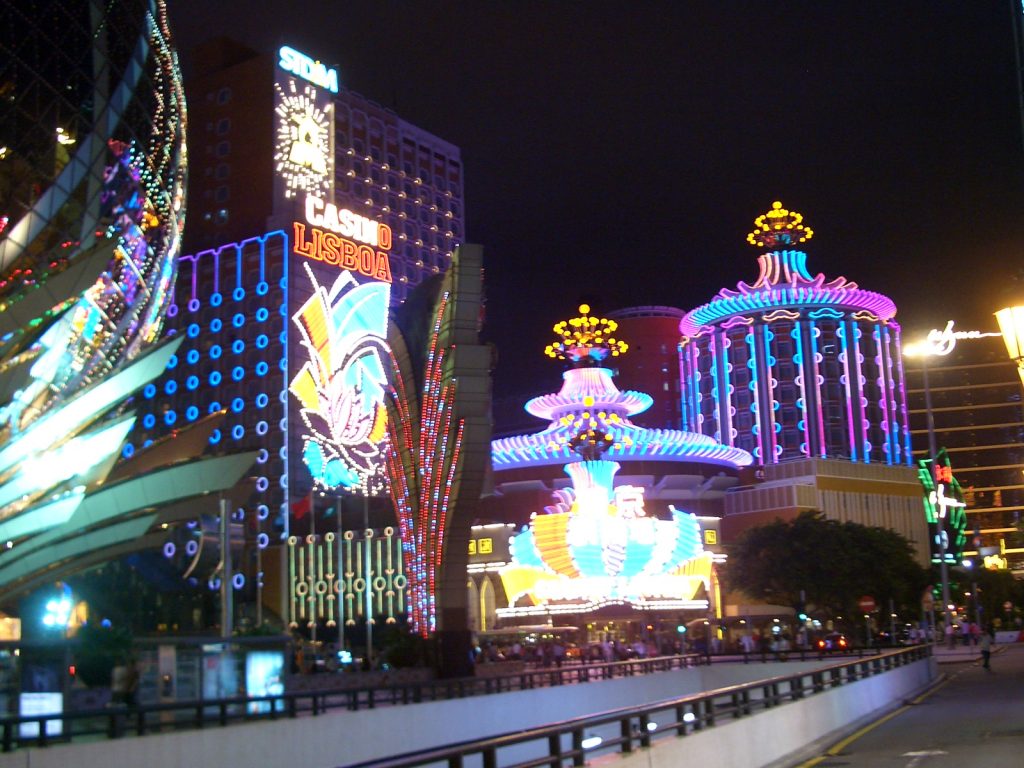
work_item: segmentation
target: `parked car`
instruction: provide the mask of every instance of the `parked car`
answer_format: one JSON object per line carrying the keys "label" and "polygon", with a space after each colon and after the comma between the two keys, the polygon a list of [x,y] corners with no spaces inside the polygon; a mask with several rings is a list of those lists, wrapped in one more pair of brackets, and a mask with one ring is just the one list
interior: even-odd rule
{"label": "parked car", "polygon": [[819,651],[844,651],[850,648],[850,644],[849,640],[843,633],[830,633],[818,639],[816,644]]}

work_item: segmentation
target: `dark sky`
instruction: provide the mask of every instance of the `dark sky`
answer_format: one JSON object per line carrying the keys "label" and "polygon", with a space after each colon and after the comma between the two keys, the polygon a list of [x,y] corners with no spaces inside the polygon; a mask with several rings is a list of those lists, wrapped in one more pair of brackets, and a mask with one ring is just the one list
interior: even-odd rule
{"label": "dark sky", "polygon": [[846,277],[894,299],[908,335],[942,325],[951,317],[963,328],[995,325],[990,313],[1010,302],[1010,285],[1024,302],[1024,284],[1009,280],[1024,267],[1024,170],[1010,0],[862,2],[490,2],[269,2],[168,0],[186,73],[191,46],[214,34],[229,34],[262,50],[286,43],[338,67],[342,83],[462,148],[468,240],[485,245],[489,337],[500,346],[497,395],[556,386],[559,368],[542,356],[553,322],[569,316],[583,297],[598,311],[653,303],[689,309],[707,301],[721,288],[757,278],[756,250],[745,242],[754,218],[777,199],[803,214],[815,233],[807,248],[811,272]]}

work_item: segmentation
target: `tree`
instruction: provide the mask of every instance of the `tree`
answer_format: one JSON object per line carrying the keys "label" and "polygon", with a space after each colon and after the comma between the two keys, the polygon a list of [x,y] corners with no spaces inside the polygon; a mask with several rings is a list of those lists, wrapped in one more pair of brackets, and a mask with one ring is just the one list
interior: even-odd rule
{"label": "tree", "polygon": [[913,548],[905,538],[888,529],[826,519],[821,512],[805,512],[792,521],[778,521],[749,529],[729,549],[729,557],[722,574],[726,585],[771,604],[798,606],[803,592],[809,613],[826,618],[856,615],[858,598],[869,594],[881,606],[887,606],[890,598],[900,612],[918,614],[921,593],[929,582],[929,573],[915,561]]}

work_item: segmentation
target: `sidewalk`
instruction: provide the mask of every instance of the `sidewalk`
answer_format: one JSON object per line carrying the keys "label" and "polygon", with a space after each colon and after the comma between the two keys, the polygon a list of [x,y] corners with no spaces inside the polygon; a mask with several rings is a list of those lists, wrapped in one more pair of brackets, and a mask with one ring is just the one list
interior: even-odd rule
{"label": "sidewalk", "polygon": [[[975,645],[964,646],[958,643],[953,649],[946,645],[936,645],[933,649],[933,654],[939,664],[956,663],[965,663],[980,660],[981,656],[979,647]],[[1021,643],[1009,643],[1007,644],[993,644],[992,650],[994,654],[1015,646],[1021,646]]]}

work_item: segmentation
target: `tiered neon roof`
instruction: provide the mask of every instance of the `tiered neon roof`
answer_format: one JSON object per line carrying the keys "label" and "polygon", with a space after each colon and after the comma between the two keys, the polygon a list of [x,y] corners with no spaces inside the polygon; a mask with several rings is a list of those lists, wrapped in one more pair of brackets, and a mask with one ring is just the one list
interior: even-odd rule
{"label": "tiered neon roof", "polygon": [[[686,336],[697,336],[703,327],[717,323],[738,314],[773,311],[782,308],[814,307],[867,312],[877,320],[886,321],[895,317],[896,307],[892,300],[881,294],[861,289],[855,283],[839,277],[827,282],[823,274],[812,277],[806,269],[806,253],[794,250],[773,250],[759,256],[760,275],[753,286],[740,281],[735,291],[723,288],[713,300],[689,312],[680,323],[680,332]],[[755,231],[748,235],[748,242],[759,247],[778,248],[802,243],[811,238],[813,231],[802,224],[802,215],[783,208],[781,202],[774,202],[772,210],[755,220]]]}
{"label": "tiered neon roof", "polygon": [[571,367],[563,375],[561,391],[537,397],[527,403],[526,410],[534,416],[550,419],[550,425],[543,432],[492,440],[492,458],[494,467],[499,470],[530,466],[565,464],[579,458],[574,448],[583,429],[600,431],[603,439],[612,444],[605,453],[607,460],[628,461],[632,460],[699,461],[735,467],[749,465],[753,459],[746,451],[723,445],[705,435],[668,429],[647,429],[631,424],[629,417],[646,410],[654,402],[648,394],[631,391],[620,392],[612,381],[613,371],[600,365],[607,357],[624,353],[626,345],[612,336],[618,326],[615,320],[591,317],[589,305],[580,305],[581,316],[558,324],[553,328],[560,340],[547,348],[546,354],[568,362]]}

